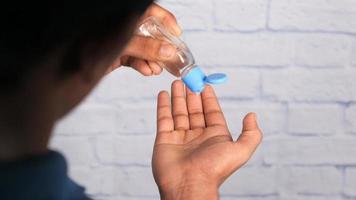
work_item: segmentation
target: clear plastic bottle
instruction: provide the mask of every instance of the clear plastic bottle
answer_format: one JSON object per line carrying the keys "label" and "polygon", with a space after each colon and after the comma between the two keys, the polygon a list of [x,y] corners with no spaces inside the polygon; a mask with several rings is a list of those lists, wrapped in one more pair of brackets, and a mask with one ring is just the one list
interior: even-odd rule
{"label": "clear plastic bottle", "polygon": [[179,38],[175,36],[168,32],[165,28],[158,20],[153,17],[149,17],[143,21],[143,23],[139,26],[136,33],[142,36],[149,37],[166,42],[172,46],[176,47],[176,54],[169,60],[158,63],[173,75],[182,79],[185,84],[190,90],[194,92],[199,93],[204,89],[206,83],[214,84],[219,83],[224,83],[227,79],[226,75],[221,73],[212,74],[208,76],[205,75],[199,66],[196,65],[195,60],[191,52],[185,43]]}

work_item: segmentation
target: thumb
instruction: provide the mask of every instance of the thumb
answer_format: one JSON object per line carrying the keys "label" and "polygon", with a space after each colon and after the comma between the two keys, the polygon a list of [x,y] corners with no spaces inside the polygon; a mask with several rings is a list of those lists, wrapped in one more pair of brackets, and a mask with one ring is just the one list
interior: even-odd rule
{"label": "thumb", "polygon": [[255,151],[262,140],[262,133],[259,128],[257,122],[255,113],[248,113],[243,120],[243,126],[241,135],[238,138],[234,144],[238,151],[240,155],[238,156],[241,162],[243,163],[247,162]]}
{"label": "thumb", "polygon": [[174,56],[176,52],[176,48],[168,43],[164,41],[147,37],[136,35],[134,35],[126,47],[123,53],[123,55],[131,56],[134,57],[145,60],[154,61],[161,61],[168,60]]}

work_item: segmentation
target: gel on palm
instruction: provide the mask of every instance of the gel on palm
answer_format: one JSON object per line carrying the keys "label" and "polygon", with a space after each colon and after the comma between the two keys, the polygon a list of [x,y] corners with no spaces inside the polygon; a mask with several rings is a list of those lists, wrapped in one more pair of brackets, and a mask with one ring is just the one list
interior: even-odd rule
{"label": "gel on palm", "polygon": [[147,37],[149,37],[166,42],[176,48],[176,54],[169,60],[158,63],[163,67],[169,72],[173,75],[182,79],[185,84],[192,92],[199,93],[203,91],[206,83],[212,84],[222,83],[227,80],[226,75],[221,73],[217,73],[206,76],[200,67],[195,64],[195,61],[193,56],[186,44],[179,38],[169,33],[162,24],[153,17],[149,17],[140,25],[137,31],[138,34]]}

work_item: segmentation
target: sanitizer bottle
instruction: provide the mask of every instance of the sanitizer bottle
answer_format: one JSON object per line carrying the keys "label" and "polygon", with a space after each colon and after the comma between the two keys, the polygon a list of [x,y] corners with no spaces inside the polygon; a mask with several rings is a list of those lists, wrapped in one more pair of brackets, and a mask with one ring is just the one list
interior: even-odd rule
{"label": "sanitizer bottle", "polygon": [[221,73],[217,73],[206,76],[200,67],[195,64],[195,61],[193,56],[186,44],[179,38],[175,36],[168,32],[165,28],[158,20],[153,17],[148,17],[150,18],[145,19],[142,24],[138,26],[137,33],[142,36],[149,37],[168,43],[176,48],[176,54],[169,60],[159,63],[160,65],[173,75],[182,79],[185,84],[192,92],[199,93],[203,91],[206,84],[216,84],[225,82],[227,79],[226,75]]}

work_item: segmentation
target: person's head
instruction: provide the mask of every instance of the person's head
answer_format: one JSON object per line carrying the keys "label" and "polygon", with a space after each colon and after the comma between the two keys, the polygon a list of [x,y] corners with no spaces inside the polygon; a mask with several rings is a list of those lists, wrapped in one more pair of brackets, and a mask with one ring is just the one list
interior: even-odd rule
{"label": "person's head", "polygon": [[[64,0],[62,1],[43,1],[39,2],[33,1],[10,1],[0,9],[0,23],[1,27],[0,36],[0,132],[6,129],[4,124],[17,126],[30,118],[34,120],[54,120],[58,119],[67,113],[87,95],[104,75],[106,70],[125,46],[131,35],[137,21],[153,0],[101,1],[82,1],[80,2]],[[32,115],[40,115],[40,119]]]}
{"label": "person's head", "polygon": [[[31,98],[32,90],[38,91],[39,86],[44,93],[56,92],[59,88],[63,95],[60,100],[66,108],[72,107],[82,99],[93,87],[104,74],[105,70],[124,47],[130,36],[136,21],[145,10],[152,2],[151,0],[105,1],[86,1],[81,4],[75,5],[70,1],[65,0],[56,2],[44,2],[38,3],[31,1],[18,2],[14,1],[7,6],[2,6],[0,22],[1,26],[0,37],[0,91],[1,103],[13,97],[21,97]],[[45,91],[50,89],[55,91]],[[26,100],[21,102],[25,104]]]}

